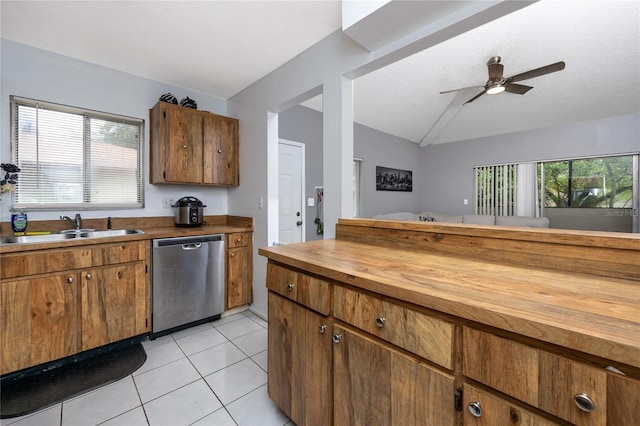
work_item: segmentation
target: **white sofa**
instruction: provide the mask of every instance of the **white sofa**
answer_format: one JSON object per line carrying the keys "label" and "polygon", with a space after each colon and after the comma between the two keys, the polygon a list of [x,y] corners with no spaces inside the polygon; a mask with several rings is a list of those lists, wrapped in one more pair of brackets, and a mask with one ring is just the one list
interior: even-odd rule
{"label": "white sofa", "polygon": [[453,215],[445,215],[433,212],[423,212],[418,214],[407,212],[400,212],[373,216],[373,219],[402,220],[414,220],[435,222],[458,223],[481,225],[513,226],[520,227],[526,227],[549,228],[549,219],[545,217],[511,216],[476,215],[477,214]]}

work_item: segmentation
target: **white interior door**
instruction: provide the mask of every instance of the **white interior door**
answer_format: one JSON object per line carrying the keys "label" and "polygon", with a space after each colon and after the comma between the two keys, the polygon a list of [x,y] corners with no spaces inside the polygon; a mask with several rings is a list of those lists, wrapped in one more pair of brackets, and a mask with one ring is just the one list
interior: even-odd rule
{"label": "white interior door", "polygon": [[283,140],[279,140],[279,147],[278,163],[279,183],[278,194],[279,204],[279,243],[292,243],[304,241],[305,236],[304,229],[304,183],[304,144]]}

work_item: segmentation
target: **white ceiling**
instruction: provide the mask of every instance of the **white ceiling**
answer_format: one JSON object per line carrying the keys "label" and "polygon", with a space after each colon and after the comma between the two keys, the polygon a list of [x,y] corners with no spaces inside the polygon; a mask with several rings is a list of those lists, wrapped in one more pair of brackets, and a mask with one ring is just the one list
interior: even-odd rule
{"label": "white ceiling", "polygon": [[[361,124],[419,143],[429,134],[424,143],[439,143],[524,130],[640,111],[640,2],[634,0],[618,1],[565,1],[543,0],[509,15],[358,79],[354,83],[355,120]],[[341,22],[339,1],[1,1],[1,37],[39,48],[225,99],[229,98],[339,28]],[[485,95],[461,108],[460,104],[481,90],[441,95],[439,91],[484,84],[487,78],[486,60],[495,55],[501,55],[506,77],[562,60],[566,62],[566,70],[522,82],[535,88],[524,95]],[[314,100],[303,104],[320,110],[320,102]]]}

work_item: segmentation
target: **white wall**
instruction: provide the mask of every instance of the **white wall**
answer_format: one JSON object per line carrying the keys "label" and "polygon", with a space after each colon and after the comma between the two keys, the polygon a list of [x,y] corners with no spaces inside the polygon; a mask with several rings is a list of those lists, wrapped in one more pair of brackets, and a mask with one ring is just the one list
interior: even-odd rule
{"label": "white wall", "polygon": [[[204,211],[205,215],[227,214],[227,188],[211,188],[188,185],[149,185],[149,174],[149,110],[163,93],[172,92],[179,100],[187,96],[198,102],[198,109],[227,116],[227,101],[129,74],[128,74],[13,42],[1,38],[0,43],[1,60],[0,109],[0,158],[2,162],[12,162],[10,126],[10,94],[18,96],[145,119],[144,150],[144,172],[145,208],[130,210],[88,211],[80,213],[85,218],[159,216],[173,216],[173,209],[162,207],[162,198],[169,197],[176,199],[186,195],[194,196],[202,200],[207,206]],[[39,212],[28,212],[29,220],[51,220],[70,213],[61,211]],[[0,222],[10,221],[10,194],[3,194],[0,206]]]}

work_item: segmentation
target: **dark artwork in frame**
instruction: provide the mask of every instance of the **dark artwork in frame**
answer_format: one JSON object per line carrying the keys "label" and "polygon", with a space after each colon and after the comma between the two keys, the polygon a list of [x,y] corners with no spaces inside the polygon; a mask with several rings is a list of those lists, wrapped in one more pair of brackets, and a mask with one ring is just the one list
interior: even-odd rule
{"label": "dark artwork in frame", "polygon": [[387,191],[397,191],[412,192],[412,171],[398,169],[380,166],[376,166],[376,190]]}

